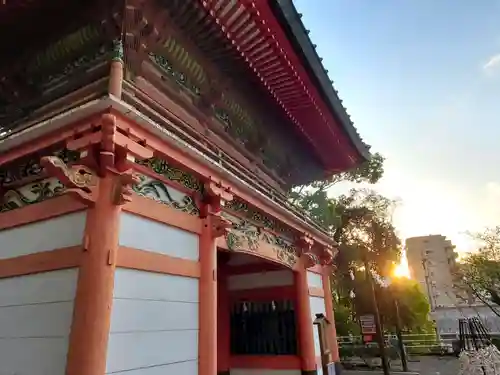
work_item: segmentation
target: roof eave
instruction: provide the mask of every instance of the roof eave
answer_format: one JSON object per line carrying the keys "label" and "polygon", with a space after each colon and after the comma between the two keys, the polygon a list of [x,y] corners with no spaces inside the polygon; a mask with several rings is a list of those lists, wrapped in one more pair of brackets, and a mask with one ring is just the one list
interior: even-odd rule
{"label": "roof eave", "polygon": [[371,159],[371,154],[368,147],[362,140],[360,136],[357,132],[354,125],[336,92],[311,40],[298,12],[294,5],[292,0],[270,0],[275,2],[288,26],[296,43],[300,48],[298,55],[303,57],[305,63],[314,76],[313,78],[318,82],[319,88],[336,118],[340,123],[360,157],[362,162]]}

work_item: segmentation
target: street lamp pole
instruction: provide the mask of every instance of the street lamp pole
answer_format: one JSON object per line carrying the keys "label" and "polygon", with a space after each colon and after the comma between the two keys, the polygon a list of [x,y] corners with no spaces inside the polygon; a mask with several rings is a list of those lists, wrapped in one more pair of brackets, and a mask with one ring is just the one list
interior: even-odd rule
{"label": "street lamp pole", "polygon": [[394,297],[394,301],[396,317],[396,334],[398,339],[398,343],[401,356],[401,360],[403,369],[404,372],[408,372],[408,364],[406,352],[402,336],[401,321],[399,308],[399,304],[397,298],[398,297]]}
{"label": "street lamp pole", "polygon": [[384,375],[390,375],[389,366],[386,354],[385,347],[385,343],[382,324],[378,307],[373,280],[370,270],[368,261],[365,255],[364,262],[366,279],[369,284],[372,297],[372,302],[375,315],[376,333],[377,339],[379,347],[381,360],[382,362],[382,367]]}

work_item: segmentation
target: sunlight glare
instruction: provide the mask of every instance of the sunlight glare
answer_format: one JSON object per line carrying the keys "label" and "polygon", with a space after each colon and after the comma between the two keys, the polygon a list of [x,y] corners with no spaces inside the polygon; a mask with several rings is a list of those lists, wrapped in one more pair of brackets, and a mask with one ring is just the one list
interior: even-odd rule
{"label": "sunlight glare", "polygon": [[394,270],[394,276],[397,277],[401,277],[410,278],[410,272],[407,263],[402,261],[400,264],[396,265],[396,266]]}

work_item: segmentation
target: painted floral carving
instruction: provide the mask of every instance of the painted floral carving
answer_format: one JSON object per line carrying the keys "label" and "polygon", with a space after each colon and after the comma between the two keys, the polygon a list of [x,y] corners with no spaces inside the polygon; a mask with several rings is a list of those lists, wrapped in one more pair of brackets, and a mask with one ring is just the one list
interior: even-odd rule
{"label": "painted floral carving", "polygon": [[228,202],[225,206],[225,208],[239,214],[243,214],[247,218],[261,225],[266,228],[270,229],[279,233],[288,238],[293,238],[293,235],[290,229],[282,225],[275,219],[263,213],[256,210],[251,207],[245,202],[240,199],[235,197],[232,201]]}
{"label": "painted floral carving", "polygon": [[274,252],[274,259],[279,262],[292,267],[298,259],[296,248],[285,240],[258,227],[249,221],[242,219],[223,213],[224,217],[228,219],[232,224],[230,229],[225,236],[227,245],[230,250],[235,251],[259,252],[259,247],[264,244],[271,245]]}
{"label": "painted floral carving", "polygon": [[[2,190],[3,196],[0,206],[0,212],[5,212],[20,208],[47,200],[60,195],[66,191],[66,187],[55,177],[47,177],[43,167],[40,162],[40,153],[36,153],[27,158],[7,164],[0,169],[0,186]],[[79,157],[78,153],[64,149],[51,153],[67,163],[71,163],[76,161]]]}
{"label": "painted floral carving", "polygon": [[200,95],[201,90],[196,84],[192,83],[186,75],[182,72],[174,70],[171,63],[167,58],[163,56],[158,54],[150,53],[150,58],[167,76],[169,78],[176,82],[179,85],[183,87],[196,96]]}
{"label": "painted floral carving", "polygon": [[26,184],[26,185],[20,187],[7,190],[4,194],[2,203],[0,206],[0,212],[5,212],[24,207],[25,206],[41,202],[54,197],[61,195],[66,189],[62,183],[56,178],[47,178],[40,181]]}
{"label": "painted floral carving", "polygon": [[185,194],[159,181],[144,175],[138,175],[140,181],[132,187],[134,192],[142,196],[150,198],[183,212],[198,216],[199,214],[199,210],[192,197]]}
{"label": "painted floral carving", "polygon": [[[40,164],[40,154],[36,154],[29,158],[24,159],[20,162],[16,161],[8,164],[0,168],[0,185],[4,187],[15,183],[22,182],[24,180],[35,179],[43,174],[43,168]],[[65,149],[63,149],[53,153],[52,155],[56,156],[66,163],[71,163],[77,161],[79,158],[79,153]]]}
{"label": "painted floral carving", "polygon": [[186,172],[169,164],[166,160],[154,157],[146,160],[137,161],[137,164],[143,165],[162,176],[174,182],[176,182],[189,189],[192,190],[201,192],[203,189],[203,185],[197,178]]}

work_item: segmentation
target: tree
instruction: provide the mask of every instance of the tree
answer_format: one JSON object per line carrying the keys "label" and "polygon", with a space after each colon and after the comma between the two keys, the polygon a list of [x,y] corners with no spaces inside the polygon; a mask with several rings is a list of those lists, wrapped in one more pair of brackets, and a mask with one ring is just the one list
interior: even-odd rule
{"label": "tree", "polygon": [[328,193],[329,189],[338,184],[345,182],[363,183],[374,184],[380,180],[384,172],[383,165],[384,159],[379,153],[375,153],[370,159],[356,168],[350,171],[337,174],[330,178],[323,180],[314,182],[308,185],[298,186],[290,192],[290,200],[304,210],[315,220],[326,228],[333,230],[338,222],[338,214],[335,210],[335,202],[328,198]]}
{"label": "tree", "polygon": [[370,265],[380,274],[384,273],[386,266],[394,261],[398,260],[401,248],[399,239],[391,221],[392,213],[396,202],[368,189],[351,189],[347,194],[343,194],[337,197],[329,197],[329,191],[333,186],[345,182],[374,184],[383,176],[383,166],[384,158],[379,154],[374,154],[372,158],[354,170],[336,175],[330,179],[315,182],[309,185],[297,187],[290,194],[290,200],[308,213],[310,217],[329,231],[334,239],[339,245],[340,251],[336,262],[337,268],[332,287],[336,304],[336,310],[350,318],[344,320],[344,327],[337,327],[340,333],[344,328],[352,330],[347,322],[354,320],[352,300],[349,294],[353,287],[350,272],[362,265],[364,257],[368,257]]}
{"label": "tree", "polygon": [[[387,330],[395,329],[396,319],[395,299],[398,303],[402,330],[417,332],[425,331],[429,325],[428,315],[430,311],[430,306],[425,295],[421,290],[419,285],[415,281],[408,279],[397,279],[390,286],[385,287],[379,282],[375,282],[374,286],[380,313],[383,325]],[[358,315],[373,313],[373,307],[371,303],[371,291],[364,278],[364,273],[359,272],[355,280],[355,308]]]}
{"label": "tree", "polygon": [[473,295],[489,307],[500,318],[500,226],[492,228],[487,228],[482,232],[469,234],[478,242],[478,249],[465,257],[461,263],[457,267],[456,273],[457,279],[457,286],[461,286],[467,291],[471,291]]}

